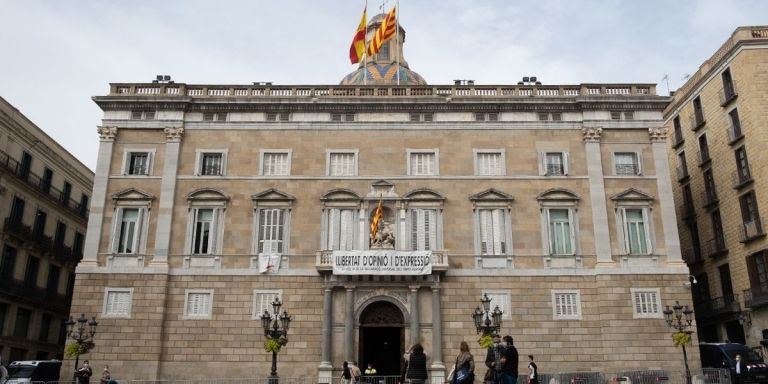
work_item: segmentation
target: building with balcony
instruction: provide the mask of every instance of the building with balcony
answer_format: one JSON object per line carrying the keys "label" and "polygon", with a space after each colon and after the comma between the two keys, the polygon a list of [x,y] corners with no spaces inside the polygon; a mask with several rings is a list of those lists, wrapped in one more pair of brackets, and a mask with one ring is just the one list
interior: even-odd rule
{"label": "building with balcony", "polygon": [[[428,352],[431,382],[443,382],[460,341],[467,340],[476,356],[484,356],[471,315],[485,293],[503,312],[501,333],[512,335],[521,354],[530,353],[559,370],[615,370],[638,366],[678,370],[679,352],[673,345],[662,312],[664,305],[689,302],[688,271],[680,253],[662,113],[670,98],[658,96],[652,84],[502,85],[453,84],[429,85],[402,60],[403,32],[338,85],[207,85],[167,82],[111,84],[106,95],[93,97],[104,113],[98,132],[101,140],[84,259],[78,267],[73,313],[99,313],[99,335],[89,359],[119,369],[123,378],[266,377],[272,354],[265,352],[260,317],[277,296],[293,319],[278,369],[282,377],[308,376],[330,384],[344,360],[373,363],[381,375],[398,375],[400,355],[413,343],[422,343]],[[371,220],[379,206],[383,212],[377,236],[372,236]]]}
{"label": "building with balcony", "polygon": [[763,219],[768,203],[768,183],[763,174],[750,171],[768,166],[768,155],[765,150],[768,137],[764,127],[768,124],[768,106],[765,102],[768,89],[768,27],[739,27],[711,58],[704,62],[695,74],[677,91],[664,113],[665,123],[671,133],[670,164],[678,170],[678,182],[673,186],[680,219],[678,223],[684,257],[696,282],[692,285],[700,341],[714,342],[727,340],[747,344],[754,347],[768,342],[764,337],[768,328],[768,278],[766,266],[768,245]]}
{"label": "building with balcony", "polygon": [[62,358],[66,331],[62,324],[68,317],[75,278],[75,266],[82,257],[88,213],[88,203],[93,183],[93,173],[79,161],[5,100],[0,97],[0,216],[2,220],[0,231],[0,350],[3,365],[15,360]]}

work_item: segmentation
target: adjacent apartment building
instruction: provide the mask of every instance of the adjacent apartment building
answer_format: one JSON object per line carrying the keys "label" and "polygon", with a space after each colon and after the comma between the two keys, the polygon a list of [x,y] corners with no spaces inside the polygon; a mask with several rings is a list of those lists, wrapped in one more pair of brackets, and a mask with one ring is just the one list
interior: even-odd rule
{"label": "adjacent apartment building", "polygon": [[[260,318],[277,296],[292,319],[287,344],[280,352],[278,370],[282,377],[312,376],[327,384],[337,377],[343,360],[373,363],[382,375],[398,375],[400,354],[413,343],[422,343],[431,357],[428,363],[432,382],[442,383],[462,340],[469,342],[475,356],[483,356],[472,315],[485,293],[502,312],[501,333],[512,335],[521,354],[534,354],[545,371],[615,371],[645,367],[680,372],[680,351],[673,346],[662,312],[666,305],[691,303],[687,267],[681,258],[663,114],[670,98],[657,96],[653,84],[601,84],[545,85],[533,82],[501,85],[454,84],[430,85],[403,60],[404,29],[338,85],[210,84],[175,83],[163,77],[152,83],[112,83],[107,94],[93,98],[104,114],[99,130],[100,146],[84,257],[78,268],[72,313],[97,316],[100,325],[90,359],[95,365],[107,364],[123,378],[267,377],[271,363]],[[381,205],[383,238],[371,238],[371,218]],[[369,23],[369,33],[380,24],[380,15]]]}
{"label": "adjacent apartment building", "polygon": [[768,343],[768,244],[764,214],[768,208],[768,175],[765,170],[768,165],[768,58],[768,26],[739,27],[731,36],[674,95],[673,99],[664,112],[665,125],[670,134],[669,162],[676,171],[674,187],[684,259],[690,267],[693,297],[700,341],[728,341],[744,343],[755,348]]}
{"label": "adjacent apartment building", "polygon": [[0,216],[1,220],[0,231],[0,351],[3,364],[18,360],[62,358],[66,333],[63,323],[69,315],[75,277],[75,268],[83,253],[89,200],[95,174],[4,99],[0,98]]}

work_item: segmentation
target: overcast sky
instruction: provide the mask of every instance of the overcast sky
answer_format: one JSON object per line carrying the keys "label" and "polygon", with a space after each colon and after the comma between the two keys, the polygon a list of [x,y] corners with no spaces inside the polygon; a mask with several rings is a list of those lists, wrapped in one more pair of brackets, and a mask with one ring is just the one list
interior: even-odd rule
{"label": "overcast sky", "polygon": [[[85,1],[52,0],[0,0],[0,94],[89,167],[95,170],[98,139],[95,128],[100,122],[101,112],[90,96],[107,94],[109,82],[140,82],[152,80],[157,74],[169,74],[177,82],[219,84],[249,84],[254,81],[272,81],[278,84],[335,84],[355,67],[348,63],[348,49],[365,0],[227,0],[205,1],[113,0]],[[760,0],[623,0],[400,0],[400,21],[407,34],[404,57],[431,84],[448,84],[454,79],[473,79],[480,84],[515,84],[523,75],[534,75],[546,84],[574,84],[592,82],[660,82],[665,73],[673,90],[723,43],[738,25],[768,25],[768,1]],[[378,12],[381,0],[368,2],[369,18]],[[663,82],[658,88],[660,95],[668,92]]]}

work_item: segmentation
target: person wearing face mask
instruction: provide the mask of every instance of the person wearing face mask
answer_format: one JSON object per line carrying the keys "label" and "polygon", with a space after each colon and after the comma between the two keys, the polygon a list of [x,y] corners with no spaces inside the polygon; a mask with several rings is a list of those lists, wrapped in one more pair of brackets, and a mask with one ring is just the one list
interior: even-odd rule
{"label": "person wearing face mask", "polygon": [[84,360],[83,365],[76,371],[78,384],[89,384],[90,378],[93,373],[88,360]]}

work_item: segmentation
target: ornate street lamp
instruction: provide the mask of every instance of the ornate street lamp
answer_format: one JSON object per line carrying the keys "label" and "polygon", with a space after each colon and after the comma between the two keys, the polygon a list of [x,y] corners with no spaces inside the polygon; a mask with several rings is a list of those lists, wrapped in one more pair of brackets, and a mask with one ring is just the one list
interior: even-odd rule
{"label": "ornate street lamp", "polygon": [[[693,311],[687,305],[683,307],[677,300],[672,309],[667,305],[665,310],[663,311],[667,324],[679,333],[685,333],[689,338],[692,333],[690,329],[693,319]],[[686,377],[686,384],[691,384],[692,382],[691,374],[687,360],[687,355],[685,343],[681,343],[683,353]]]}
{"label": "ornate street lamp", "polygon": [[[67,327],[67,336],[75,341],[78,347],[78,352],[83,350],[83,346],[92,342],[98,325],[94,315],[89,321],[82,313],[80,317],[75,321],[71,315],[65,323]],[[77,371],[79,364],[79,358],[80,352],[76,356],[74,377],[77,382]],[[78,327],[74,327],[76,323]],[[86,331],[86,324],[88,328]]]}
{"label": "ornate street lamp", "polygon": [[481,299],[482,309],[477,306],[472,315],[472,317],[478,334],[496,336],[500,330],[502,321],[503,312],[499,309],[498,304],[491,312],[491,300],[485,293]]}
{"label": "ornate street lamp", "polygon": [[278,384],[279,380],[277,373],[277,350],[288,342],[286,337],[290,324],[291,318],[285,310],[280,315],[280,308],[282,304],[277,296],[272,303],[274,316],[270,315],[266,309],[260,318],[264,329],[264,333],[268,340],[277,343],[277,349],[272,348],[272,362],[271,371],[268,382],[270,384]]}

